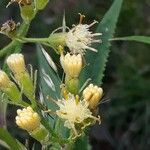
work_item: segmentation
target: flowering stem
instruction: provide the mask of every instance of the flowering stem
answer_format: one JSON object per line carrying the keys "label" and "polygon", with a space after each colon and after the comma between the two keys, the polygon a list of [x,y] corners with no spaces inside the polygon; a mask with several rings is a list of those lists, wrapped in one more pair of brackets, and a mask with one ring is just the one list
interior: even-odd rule
{"label": "flowering stem", "polygon": [[47,42],[48,42],[48,38],[21,38],[20,40],[26,43],[38,43],[36,42],[41,43],[43,43],[44,41],[44,43]]}
{"label": "flowering stem", "polygon": [[19,39],[20,38],[15,39],[17,40],[24,43],[38,43],[49,46],[55,49],[59,47],[60,45],[63,46],[65,45],[65,41],[66,33],[54,33],[56,34],[52,34],[47,38],[28,38],[22,37]]}

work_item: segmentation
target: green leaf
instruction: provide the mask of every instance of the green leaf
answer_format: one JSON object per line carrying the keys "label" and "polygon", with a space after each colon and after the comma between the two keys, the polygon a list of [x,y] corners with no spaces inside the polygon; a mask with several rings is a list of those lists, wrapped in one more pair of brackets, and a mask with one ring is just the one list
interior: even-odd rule
{"label": "green leaf", "polygon": [[87,136],[85,135],[84,137],[80,137],[76,142],[73,148],[73,150],[91,150],[92,149],[90,143],[89,145],[89,140]]}
{"label": "green leaf", "polygon": [[148,36],[128,36],[126,37],[119,37],[111,39],[109,40],[112,41],[129,41],[142,42],[143,43],[150,44],[150,37]]}
{"label": "green leaf", "polygon": [[8,131],[2,128],[0,128],[0,139],[6,143],[10,148],[12,150],[24,150],[27,149],[19,144],[21,143],[19,143],[10,135]]}
{"label": "green leaf", "polygon": [[[58,75],[57,68],[53,61],[52,63],[52,58],[50,58],[44,49],[41,45],[37,45],[37,51],[38,61],[39,67],[38,65],[39,70],[38,71],[39,75],[38,80],[39,78],[39,84],[41,91],[41,93],[40,94],[43,100],[46,104],[48,108],[54,111],[56,110],[56,104],[53,102],[47,99],[46,97],[49,96],[56,100],[59,98],[60,98],[60,89],[61,81]],[[64,122],[60,122],[55,116],[55,119],[53,119],[54,117],[53,115],[53,118],[49,117],[48,118],[51,125],[53,125],[55,132],[59,133],[58,134],[58,136],[60,136],[64,138],[68,136],[68,132],[67,128],[64,128]],[[58,131],[56,126],[58,126],[58,124],[61,126]]]}
{"label": "green leaf", "polygon": [[97,53],[87,51],[85,58],[89,65],[86,66],[81,75],[81,79],[82,81],[81,85],[89,78],[91,78],[93,83],[98,84],[102,84],[102,79],[104,75],[104,73],[110,50],[109,49],[110,45],[109,38],[110,40],[113,36],[116,26],[117,21],[118,19],[122,4],[123,0],[115,0],[114,2],[102,20],[98,26],[98,27],[96,31],[102,33],[102,36],[100,37],[102,41],[103,42],[96,47],[96,48],[98,51]]}
{"label": "green leaf", "polygon": [[[87,52],[85,57],[86,61],[89,65],[86,66],[81,74],[80,79],[81,77],[81,85],[83,85],[87,79],[91,78],[92,79],[91,81],[96,84],[102,84],[102,79],[104,75],[103,73],[105,69],[107,60],[109,55],[110,50],[109,49],[110,45],[109,38],[110,40],[113,36],[116,26],[117,21],[118,19],[122,4],[123,0],[115,0],[114,2],[98,26],[97,30],[95,31],[102,33],[101,40],[102,38],[102,43],[97,46],[96,48],[98,51],[97,53],[91,52]],[[83,149],[83,147],[87,141],[87,136],[85,141],[85,139],[80,139],[76,142],[75,146],[76,150],[78,147],[78,150]],[[85,150],[89,149],[86,146]]]}
{"label": "green leaf", "polygon": [[[40,100],[45,103],[48,108],[54,111],[56,110],[56,104],[49,99],[47,99],[47,96],[50,96],[48,97],[58,100],[56,99],[60,98],[60,87],[61,81],[56,71],[56,67],[54,70],[54,62],[53,64],[52,59],[48,59],[48,54],[44,54],[46,53],[44,49],[41,45],[37,45],[37,49],[38,65],[38,80],[39,80],[38,84],[40,88]],[[49,120],[51,123],[52,124],[54,123],[54,119],[50,117],[49,116]],[[49,62],[50,61],[52,62]]]}
{"label": "green leaf", "polygon": [[39,71],[38,69],[39,77],[39,84],[41,88],[42,93],[43,93],[45,99],[48,96],[53,97],[51,98],[56,99],[60,97],[60,87],[61,81],[58,75],[55,71],[50,65],[50,61],[49,63],[43,53],[44,48],[40,45],[37,45],[37,51],[38,63],[39,67],[38,65]]}

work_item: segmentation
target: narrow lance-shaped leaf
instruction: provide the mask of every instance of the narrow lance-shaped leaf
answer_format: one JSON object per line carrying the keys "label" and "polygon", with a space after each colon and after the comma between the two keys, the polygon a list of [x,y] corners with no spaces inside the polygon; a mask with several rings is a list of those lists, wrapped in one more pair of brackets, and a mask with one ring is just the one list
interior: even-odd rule
{"label": "narrow lance-shaped leaf", "polygon": [[[40,98],[43,102],[44,101],[48,108],[54,111],[56,110],[56,104],[45,97],[49,96],[56,100],[59,98],[60,98],[60,88],[61,82],[60,78],[59,78],[57,73],[57,69],[54,63],[53,61],[52,63],[52,58],[49,58],[47,53],[46,53],[44,49],[41,45],[37,45],[38,65],[39,63],[38,69],[39,67],[38,73],[39,71],[39,78],[38,76],[39,81],[40,91]],[[63,137],[67,137],[67,129],[63,127],[63,123],[61,121],[60,125],[61,127],[59,129],[59,135],[62,135],[63,133]],[[56,120],[52,119],[57,116],[53,116],[53,118],[49,117],[48,118],[51,125],[55,125],[55,127],[57,123],[58,125],[57,119],[55,118]],[[57,130],[56,128],[55,130]]]}
{"label": "narrow lance-shaped leaf", "polygon": [[[109,49],[110,46],[109,39],[113,37],[113,34],[115,30],[116,25],[121,8],[123,0],[115,0],[114,2],[106,14],[103,19],[100,23],[96,31],[102,33],[101,40],[102,38],[102,43],[98,46],[96,47],[98,51],[97,53],[87,51],[85,58],[87,63],[88,62],[89,64],[84,69],[80,77],[81,81],[81,85],[83,85],[88,78],[89,78],[93,79],[91,81],[96,84],[102,84],[103,73],[105,69],[107,60],[109,55],[110,50]],[[82,146],[86,143],[87,139],[83,140],[79,140],[75,145],[75,148],[78,147],[78,149],[82,149]],[[88,147],[85,147],[85,150],[88,150]]]}
{"label": "narrow lance-shaped leaf", "polygon": [[[49,100],[51,99],[47,99],[48,95],[50,98],[56,99],[60,97],[60,84],[61,82],[56,72],[55,72],[56,70],[54,63],[52,63],[52,60],[53,59],[47,59],[48,55],[47,53],[46,55],[42,52],[45,51],[43,47],[41,45],[37,45],[37,49],[38,65],[38,84],[40,88],[40,99],[42,103],[45,103],[48,108],[54,111],[56,108],[56,104],[53,104],[55,103]],[[49,121],[50,121],[51,125],[54,125],[54,119],[52,117],[48,117]],[[51,62],[47,62],[50,61],[51,61]],[[52,66],[50,65],[53,64]],[[53,69],[54,67],[55,69]]]}
{"label": "narrow lance-shaped leaf", "polygon": [[110,40],[113,36],[116,26],[116,25],[121,8],[123,0],[115,0],[111,7],[106,14],[98,26],[97,30],[95,31],[102,33],[102,36],[100,37],[102,41],[103,42],[96,47],[96,48],[98,51],[97,53],[91,52],[88,51],[85,57],[86,61],[90,64],[86,66],[81,75],[82,83],[82,84],[89,78],[91,78],[93,83],[98,84],[102,84],[102,80],[104,75],[104,71],[106,66],[106,62],[107,62],[110,50],[109,49],[110,45],[109,38]]}
{"label": "narrow lance-shaped leaf", "polygon": [[[58,78],[58,74],[54,71],[56,71],[56,67],[53,62],[52,64],[52,60],[53,59],[47,59],[44,54],[44,52],[43,54],[44,49],[41,45],[37,45],[37,51],[38,61],[39,67],[38,65],[39,71],[38,69],[39,75],[39,85],[41,89],[41,91],[44,97],[45,100],[47,96],[53,97],[51,98],[56,99],[60,97],[60,85],[61,81],[59,77]],[[54,105],[52,104],[49,105],[47,102],[48,105],[48,107],[53,108]],[[51,61],[51,62],[47,62],[50,61]],[[53,64],[52,66],[50,65]],[[49,100],[46,101],[48,102]]]}
{"label": "narrow lance-shaped leaf", "polygon": [[132,41],[139,42],[143,43],[150,44],[150,36],[129,36],[125,37],[117,37],[109,40],[112,41]]}

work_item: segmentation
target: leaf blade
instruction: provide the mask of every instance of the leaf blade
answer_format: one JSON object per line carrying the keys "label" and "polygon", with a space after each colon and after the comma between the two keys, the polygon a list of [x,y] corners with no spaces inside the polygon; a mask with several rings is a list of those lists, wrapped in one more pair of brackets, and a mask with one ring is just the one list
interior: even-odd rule
{"label": "leaf blade", "polygon": [[46,59],[43,53],[43,47],[41,45],[37,45],[37,54],[38,60],[39,76],[39,84],[41,88],[42,92],[44,96],[45,99],[48,95],[54,99],[56,99],[60,97],[60,87],[61,81],[59,77],[58,76],[58,75],[49,64]]}
{"label": "leaf blade", "polygon": [[129,36],[125,37],[119,37],[111,39],[109,40],[112,41],[132,41],[139,42],[143,43],[150,44],[150,36]]}
{"label": "leaf blade", "polygon": [[106,65],[110,50],[109,51],[110,44],[109,39],[111,39],[115,30],[117,21],[118,19],[122,4],[123,0],[115,0],[114,2],[100,23],[96,31],[102,33],[101,40],[102,38],[102,42],[99,46],[95,47],[99,50],[98,51],[97,53],[89,52],[85,55],[87,62],[91,65],[87,66],[86,66],[81,75],[81,85],[89,78],[91,78],[93,83],[100,85],[102,84],[102,79],[104,75],[103,73],[105,70]]}

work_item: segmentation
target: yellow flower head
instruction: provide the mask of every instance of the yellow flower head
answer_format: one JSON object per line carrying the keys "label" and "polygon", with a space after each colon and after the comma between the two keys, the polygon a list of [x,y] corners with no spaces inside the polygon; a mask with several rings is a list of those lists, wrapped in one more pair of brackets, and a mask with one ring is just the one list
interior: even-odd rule
{"label": "yellow flower head", "polygon": [[14,74],[18,74],[22,73],[26,71],[24,57],[22,54],[19,54],[15,53],[17,54],[12,54],[8,57],[6,61],[7,63],[7,64],[11,70]]}
{"label": "yellow flower head", "polygon": [[83,93],[83,97],[89,104],[89,108],[92,109],[96,108],[102,96],[103,92],[102,88],[101,88],[97,86],[93,86],[95,85],[91,84],[86,88],[84,89]]}
{"label": "yellow flower head", "polygon": [[64,70],[64,71],[66,74],[67,75],[71,77],[78,77],[81,71],[82,67],[82,56],[80,54],[76,55],[74,55],[76,54],[72,55],[68,53],[64,56],[65,55],[61,55],[60,60],[62,66]]}
{"label": "yellow flower head", "polygon": [[23,110],[19,109],[17,110],[16,123],[19,127],[28,131],[29,132],[33,131],[34,130],[40,126],[40,119],[39,115],[35,112],[33,110],[30,106],[26,108],[21,109]]}
{"label": "yellow flower head", "polygon": [[[100,121],[99,118],[92,116],[92,113],[88,107],[88,102],[85,100],[79,100],[79,99],[78,95],[76,98],[74,95],[70,94],[69,93],[67,101],[66,99],[58,100],[57,103],[58,107],[59,105],[59,110],[56,111],[57,115],[61,118],[65,120],[65,122],[64,126],[65,126],[70,129],[72,129],[73,133],[75,137],[80,136],[81,133],[80,133],[83,129],[84,127],[88,126],[93,123],[92,122],[93,120],[97,120]],[[78,123],[78,128],[76,128],[76,126]],[[90,119],[89,120],[89,121],[86,120]]]}

